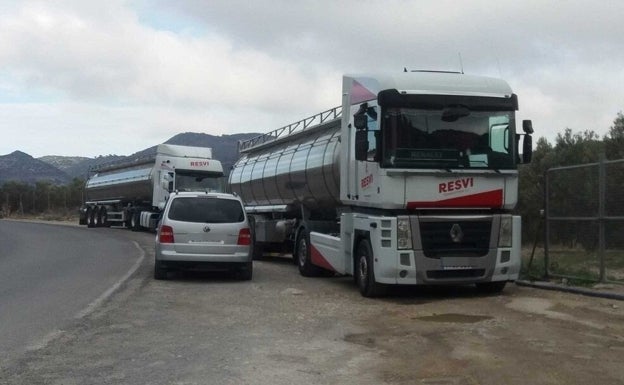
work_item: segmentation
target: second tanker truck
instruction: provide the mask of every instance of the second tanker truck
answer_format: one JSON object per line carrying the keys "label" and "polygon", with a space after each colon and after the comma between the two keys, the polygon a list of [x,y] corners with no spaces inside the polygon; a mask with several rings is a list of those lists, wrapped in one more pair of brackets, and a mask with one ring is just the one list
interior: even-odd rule
{"label": "second tanker truck", "polygon": [[362,296],[381,296],[389,284],[476,284],[477,288],[489,292],[501,291],[507,282],[516,280],[520,271],[521,218],[511,214],[518,197],[518,164],[530,161],[532,149],[531,121],[522,122],[523,133],[517,133],[515,113],[518,108],[517,97],[504,80],[455,73],[408,72],[395,75],[343,76],[342,105],[258,137],[239,143],[240,157],[230,173],[229,184],[231,191],[241,196],[253,220],[255,253],[277,250],[291,252],[302,275],[311,276],[330,272],[353,276]]}
{"label": "second tanker truck", "polygon": [[95,167],[90,171],[94,174],[85,182],[85,202],[80,211],[80,222],[90,227],[109,226],[113,224],[125,226],[134,230],[144,229],[155,230],[162,210],[171,191],[216,191],[220,192],[224,191],[223,169],[220,162],[212,158],[212,149],[208,148],[165,144],[159,144],[155,153],[147,156],[120,161]]}

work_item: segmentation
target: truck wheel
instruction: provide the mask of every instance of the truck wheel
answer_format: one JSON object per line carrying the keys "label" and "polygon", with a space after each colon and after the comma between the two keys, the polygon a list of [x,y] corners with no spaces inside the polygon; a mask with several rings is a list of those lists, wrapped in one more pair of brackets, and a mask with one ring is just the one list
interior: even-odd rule
{"label": "truck wheel", "polygon": [[309,234],[306,230],[302,230],[297,238],[297,242],[295,250],[296,258],[298,268],[301,275],[307,277],[311,277],[318,276],[322,274],[322,269],[312,264],[310,257],[310,247]]}
{"label": "truck wheel", "polygon": [[356,274],[356,281],[361,295],[368,298],[383,296],[386,290],[386,286],[375,281],[372,247],[367,239],[361,241],[358,245],[356,256],[356,265],[353,273]]}
{"label": "truck wheel", "polygon": [[94,227],[102,227],[102,208],[100,207],[96,207],[94,210]]}
{"label": "truck wheel", "polygon": [[140,212],[135,212],[131,214],[130,229],[133,231],[139,231],[140,229]]}
{"label": "truck wheel", "polygon": [[108,220],[108,216],[107,211],[105,207],[101,207],[100,211],[101,219],[101,226],[106,227],[110,227],[111,223]]}
{"label": "truck wheel", "polygon": [[476,287],[477,289],[480,293],[489,294],[496,294],[502,292],[504,288],[506,285],[506,281],[498,281],[494,282],[486,282],[476,283]]}
{"label": "truck wheel", "polygon": [[82,209],[79,215],[79,225],[87,225],[88,220],[86,219],[88,218],[87,216],[86,209],[84,213],[83,214]]}
{"label": "truck wheel", "polygon": [[87,210],[86,214],[87,226],[88,228],[92,228],[95,227],[95,209],[91,207],[90,206]]}
{"label": "truck wheel", "polygon": [[167,279],[167,270],[162,266],[162,262],[158,260],[155,260],[154,273],[154,279],[159,280],[163,280]]}

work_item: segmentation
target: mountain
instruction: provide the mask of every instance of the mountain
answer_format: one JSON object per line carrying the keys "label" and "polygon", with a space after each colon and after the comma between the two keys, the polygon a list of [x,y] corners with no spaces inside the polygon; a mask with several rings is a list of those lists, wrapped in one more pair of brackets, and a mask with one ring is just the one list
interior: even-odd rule
{"label": "mountain", "polygon": [[35,183],[39,181],[47,181],[56,184],[64,184],[69,183],[72,179],[68,174],[49,164],[43,161],[36,159],[29,155],[20,151],[16,151],[8,155],[0,156],[0,184],[10,181],[15,181],[27,183]]}
{"label": "mountain", "polygon": [[101,155],[95,158],[71,156],[62,156],[48,155],[37,159],[45,162],[55,167],[69,175],[71,177],[86,178],[90,167],[101,164],[123,159],[126,156],[110,155],[105,156]]}
{"label": "mountain", "polygon": [[[27,154],[19,151],[0,157],[0,185],[9,180],[28,183],[34,183],[42,180],[46,180],[56,184],[66,184],[74,178],[86,178],[90,167],[97,165],[127,158],[148,155],[156,152],[156,145],[128,156],[110,155],[101,155],[95,158],[50,155],[36,159]],[[238,141],[248,139],[260,135],[255,133],[215,136],[207,134],[187,132],[173,136],[164,143],[171,144],[204,147],[209,147],[213,149],[213,157],[221,161],[225,174],[228,175],[232,166],[238,158]]]}

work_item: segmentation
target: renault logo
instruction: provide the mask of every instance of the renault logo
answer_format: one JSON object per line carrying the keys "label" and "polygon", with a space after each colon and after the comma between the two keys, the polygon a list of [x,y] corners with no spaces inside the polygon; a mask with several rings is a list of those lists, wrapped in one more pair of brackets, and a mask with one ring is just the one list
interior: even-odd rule
{"label": "renault logo", "polygon": [[211,230],[209,226],[204,226],[203,229],[204,232],[210,232]]}
{"label": "renault logo", "polygon": [[455,243],[460,243],[462,242],[464,238],[464,234],[460,226],[456,223],[451,227],[449,235],[450,235],[451,240]]}

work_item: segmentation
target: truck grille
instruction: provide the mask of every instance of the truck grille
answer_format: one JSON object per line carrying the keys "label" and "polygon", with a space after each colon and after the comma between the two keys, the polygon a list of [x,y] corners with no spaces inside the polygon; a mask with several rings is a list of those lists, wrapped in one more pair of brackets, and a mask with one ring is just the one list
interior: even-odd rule
{"label": "truck grille", "polygon": [[491,218],[486,220],[473,221],[434,221],[430,222],[424,221],[420,221],[420,229],[421,239],[424,255],[430,258],[453,257],[479,257],[487,255],[489,250],[492,222]]}

